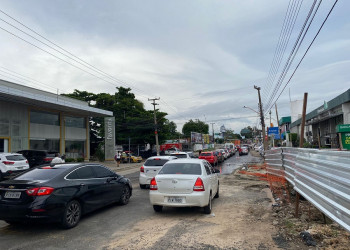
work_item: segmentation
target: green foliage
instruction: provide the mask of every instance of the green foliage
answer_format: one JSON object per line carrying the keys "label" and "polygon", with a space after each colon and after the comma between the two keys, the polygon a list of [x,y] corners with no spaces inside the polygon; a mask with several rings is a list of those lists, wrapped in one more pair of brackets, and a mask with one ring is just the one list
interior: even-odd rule
{"label": "green foliage", "polygon": [[189,137],[191,136],[191,132],[195,132],[205,134],[209,134],[209,125],[199,120],[193,121],[192,119],[190,120],[184,124],[182,131],[185,137]]}
{"label": "green foliage", "polygon": [[96,150],[95,155],[95,156],[100,162],[104,162],[105,158],[104,148],[104,144],[102,143],[100,143]]}
{"label": "green foliage", "polygon": [[234,130],[226,129],[225,136],[225,140],[231,139],[229,140],[236,139],[242,139],[241,135],[239,134],[234,133]]}
{"label": "green foliage", "polygon": [[289,139],[292,143],[293,147],[298,147],[299,145],[299,141],[298,134],[296,133],[289,133]]}
{"label": "green foliage", "polygon": [[79,162],[84,162],[84,158],[77,158],[76,161]]}
{"label": "green foliage", "polygon": [[216,138],[215,141],[217,144],[223,144],[224,143],[224,139],[218,138]]}
{"label": "green foliage", "polygon": [[66,158],[65,161],[67,163],[71,162],[75,162],[75,159],[73,158]]}
{"label": "green foliage", "polygon": [[244,128],[243,128],[240,133],[243,137],[244,135],[246,139],[248,139],[253,138],[253,129],[249,126]]}

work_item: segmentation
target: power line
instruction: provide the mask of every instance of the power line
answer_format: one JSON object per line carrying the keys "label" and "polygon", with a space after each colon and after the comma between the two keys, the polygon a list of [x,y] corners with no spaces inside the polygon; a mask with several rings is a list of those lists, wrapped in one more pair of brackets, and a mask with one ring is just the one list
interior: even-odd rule
{"label": "power line", "polygon": [[299,67],[301,63],[305,57],[312,45],[322,29],[325,23],[328,19],[328,18],[333,10],[338,1],[339,0],[336,0],[333,5],[329,12],[328,13],[322,24],[318,30],[318,31],[302,57],[296,67],[289,79],[285,85],[275,101],[272,105],[276,103],[283,92],[288,84],[289,84],[295,73]]}

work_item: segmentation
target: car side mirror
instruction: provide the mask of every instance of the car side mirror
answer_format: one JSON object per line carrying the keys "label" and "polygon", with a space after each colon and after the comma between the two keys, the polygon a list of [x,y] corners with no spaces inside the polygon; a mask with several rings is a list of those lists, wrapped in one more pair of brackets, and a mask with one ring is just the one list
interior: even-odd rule
{"label": "car side mirror", "polygon": [[220,173],[220,170],[219,169],[215,169],[214,172],[215,173]]}

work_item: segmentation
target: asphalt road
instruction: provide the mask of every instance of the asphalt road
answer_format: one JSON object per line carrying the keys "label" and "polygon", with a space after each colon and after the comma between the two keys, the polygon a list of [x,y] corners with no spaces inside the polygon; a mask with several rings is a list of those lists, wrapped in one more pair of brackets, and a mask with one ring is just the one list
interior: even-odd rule
{"label": "asphalt road", "polygon": [[[116,241],[118,237],[118,232],[127,232],[137,223],[150,217],[155,214],[152,207],[149,202],[148,190],[141,190],[138,185],[138,169],[134,169],[135,173],[125,172],[125,176],[131,179],[134,188],[132,196],[128,205],[124,206],[116,205],[112,205],[94,212],[83,217],[77,227],[69,230],[63,230],[54,224],[29,224],[13,226],[9,225],[5,221],[0,221],[0,249],[95,249],[100,249],[111,241]],[[218,166],[223,175],[231,173],[246,163],[256,162],[260,159],[250,155],[241,157],[233,156]],[[177,213],[179,217],[184,210],[178,209],[171,212],[174,217]]]}

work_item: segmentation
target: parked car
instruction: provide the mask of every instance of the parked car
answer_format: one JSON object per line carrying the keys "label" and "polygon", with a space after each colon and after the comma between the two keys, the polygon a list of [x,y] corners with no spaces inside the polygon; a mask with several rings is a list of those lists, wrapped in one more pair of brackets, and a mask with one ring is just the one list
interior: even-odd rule
{"label": "parked car", "polygon": [[0,181],[11,176],[13,176],[22,172],[30,168],[29,167],[28,161],[22,154],[14,153],[0,153]]}
{"label": "parked car", "polygon": [[218,151],[215,151],[216,157],[217,155],[218,163],[221,163],[225,161],[223,160],[225,160],[223,155],[221,151],[220,150],[216,150]]}
{"label": "parked car", "polygon": [[228,156],[225,150],[223,149],[219,149],[223,155],[224,156],[224,160],[225,160],[229,157]]}
{"label": "parked car", "polygon": [[21,154],[28,160],[30,168],[41,165],[50,163],[55,157],[55,155],[59,152],[55,151],[37,150],[22,150],[17,152],[17,153]]}
{"label": "parked car", "polygon": [[178,159],[182,158],[186,158],[190,159],[191,157],[188,153],[184,152],[178,152],[174,153],[171,153],[170,156],[174,156],[178,158]]}
{"label": "parked car", "polygon": [[219,198],[219,189],[218,170],[214,170],[207,161],[196,159],[180,159],[175,161],[170,161],[166,163],[155,177],[150,181],[150,202],[156,212],[161,212],[164,206],[169,207],[203,207],[206,214],[210,214],[212,210],[212,198]]}
{"label": "parked car", "polygon": [[31,220],[47,222],[59,222],[63,228],[71,228],[76,226],[79,222],[82,215],[112,203],[118,202],[123,205],[127,204],[132,194],[132,186],[130,180],[113,172],[104,166],[99,164],[60,164],[53,166],[39,166],[21,174],[12,179],[4,181],[0,183],[0,220],[4,220],[10,224]]}
{"label": "parked car", "polygon": [[141,168],[140,167],[139,184],[141,189],[145,189],[150,183],[151,179],[155,176],[166,162],[177,159],[176,157],[172,156],[155,156],[147,159]]}
{"label": "parked car", "polygon": [[207,161],[214,166],[218,164],[218,159],[216,155],[213,151],[209,151],[207,152],[203,152],[199,155],[198,159],[202,159]]}
{"label": "parked car", "polygon": [[249,151],[248,147],[244,146],[242,146],[240,151],[239,153],[240,157],[242,155],[248,155]]}

